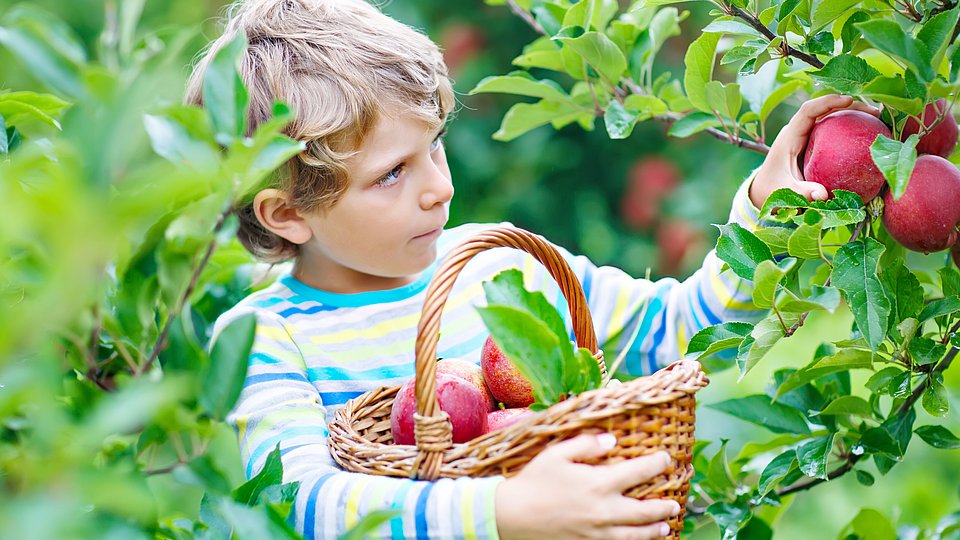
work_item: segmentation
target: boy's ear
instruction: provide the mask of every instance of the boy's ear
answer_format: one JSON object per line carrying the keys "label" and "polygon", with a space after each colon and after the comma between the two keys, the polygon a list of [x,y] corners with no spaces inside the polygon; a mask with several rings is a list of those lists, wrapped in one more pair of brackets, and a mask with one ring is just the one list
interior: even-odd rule
{"label": "boy's ear", "polygon": [[309,241],[312,236],[312,232],[306,221],[290,203],[290,197],[287,192],[276,189],[263,189],[255,195],[253,205],[256,216],[263,226],[275,234],[295,244],[300,245]]}

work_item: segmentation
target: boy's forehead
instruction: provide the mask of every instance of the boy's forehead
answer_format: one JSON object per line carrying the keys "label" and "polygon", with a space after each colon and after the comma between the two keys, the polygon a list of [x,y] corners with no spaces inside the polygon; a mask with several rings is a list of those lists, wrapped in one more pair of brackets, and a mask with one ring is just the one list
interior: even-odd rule
{"label": "boy's forehead", "polygon": [[356,148],[355,153],[348,161],[352,169],[362,174],[375,174],[385,167],[389,170],[400,161],[414,153],[423,143],[425,139],[432,139],[435,129],[426,122],[412,115],[391,115],[381,114]]}

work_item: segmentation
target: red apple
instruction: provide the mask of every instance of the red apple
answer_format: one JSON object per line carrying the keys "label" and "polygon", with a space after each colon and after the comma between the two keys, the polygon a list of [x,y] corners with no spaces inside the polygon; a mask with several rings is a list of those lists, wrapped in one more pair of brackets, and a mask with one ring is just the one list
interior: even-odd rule
{"label": "red apple", "polygon": [[909,249],[926,253],[944,250],[957,243],[960,220],[960,171],[951,163],[942,157],[934,155],[921,155],[917,160],[906,190],[899,200],[894,201],[892,192],[888,192],[884,198],[883,224],[892,237]]}
{"label": "red apple", "polygon": [[[482,435],[486,429],[487,404],[479,390],[471,383],[464,379],[450,374],[441,373],[437,374],[437,390],[439,407],[451,417],[453,443],[463,443]],[[401,386],[394,400],[391,411],[391,431],[396,444],[415,445],[413,416],[416,411],[415,380],[413,379]]]}
{"label": "red apple", "polygon": [[659,224],[656,234],[656,238],[660,253],[659,264],[659,270],[662,275],[674,275],[682,270],[684,260],[687,254],[691,252],[691,248],[700,243],[703,235],[689,222],[681,219],[670,219]]}
{"label": "red apple", "polygon": [[826,116],[815,125],[810,135],[803,159],[803,175],[806,180],[821,184],[830,192],[838,188],[858,193],[864,201],[868,202],[879,194],[886,181],[883,175],[873,162],[869,148],[879,134],[891,137],[891,131],[879,119],[867,113],[854,110],[842,110]]}
{"label": "red apple", "polygon": [[[947,110],[942,121],[931,131],[921,138],[916,148],[919,154],[933,154],[946,158],[950,156],[958,141],[958,125],[952,114]],[[924,126],[929,126],[937,119],[938,115],[948,107],[946,99],[940,99],[935,102],[927,104],[922,114]],[[906,140],[910,135],[917,134],[921,128],[918,120],[910,117],[905,124],[901,136],[901,140]]]}
{"label": "red apple", "polygon": [[481,366],[486,383],[494,397],[509,408],[524,407],[531,405],[534,399],[531,383],[523,377],[519,371],[497,346],[489,336],[484,344],[481,354]]}
{"label": "red apple", "polygon": [[487,415],[487,429],[485,433],[489,433],[501,429],[505,428],[515,423],[534,411],[526,407],[521,408],[511,408],[489,412]]}
{"label": "red apple", "polygon": [[628,173],[628,185],[621,201],[621,217],[628,226],[636,230],[649,229],[658,218],[661,201],[671,193],[679,183],[680,173],[672,162],[664,158],[653,156],[647,156],[636,161]]}
{"label": "red apple", "polygon": [[483,373],[479,365],[460,358],[447,358],[440,360],[437,364],[437,372],[450,374],[465,379],[476,387],[483,396],[488,405],[487,411],[492,411],[497,410],[497,402],[491,393],[484,380]]}

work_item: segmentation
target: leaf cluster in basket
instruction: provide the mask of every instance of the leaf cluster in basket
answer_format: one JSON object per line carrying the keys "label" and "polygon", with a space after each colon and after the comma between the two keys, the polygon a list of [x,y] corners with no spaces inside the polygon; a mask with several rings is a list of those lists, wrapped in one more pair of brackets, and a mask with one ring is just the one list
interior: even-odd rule
{"label": "leaf cluster in basket", "polygon": [[[437,364],[437,395],[440,408],[450,416],[453,432],[453,442],[462,443],[487,433],[509,426],[531,412],[545,409],[569,396],[601,387],[601,371],[594,356],[586,349],[572,347],[563,320],[555,307],[539,292],[530,292],[524,289],[522,272],[514,269],[503,271],[484,285],[488,306],[478,309],[491,334],[483,345],[479,366],[469,361],[456,358],[440,359]],[[391,410],[391,426],[394,442],[398,444],[415,444],[413,415],[416,411],[415,380],[410,380],[399,389]]]}

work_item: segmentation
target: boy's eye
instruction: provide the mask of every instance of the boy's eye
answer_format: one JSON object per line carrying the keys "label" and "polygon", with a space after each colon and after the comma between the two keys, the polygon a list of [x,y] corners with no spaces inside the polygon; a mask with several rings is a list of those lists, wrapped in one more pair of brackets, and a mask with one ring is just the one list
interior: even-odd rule
{"label": "boy's eye", "polygon": [[434,151],[442,145],[443,139],[447,133],[447,129],[443,128],[438,134],[431,144],[431,151]]}
{"label": "boy's eye", "polygon": [[398,165],[382,177],[377,181],[377,187],[388,187],[394,185],[399,179],[399,175],[402,170],[402,165]]}

